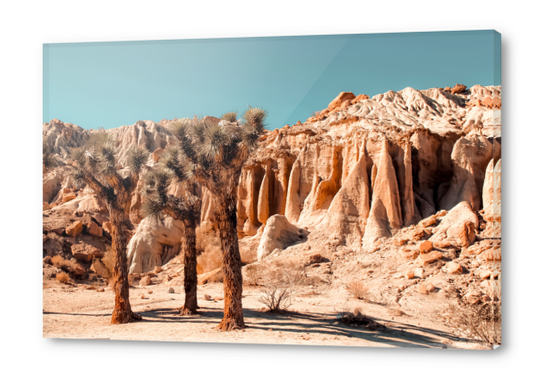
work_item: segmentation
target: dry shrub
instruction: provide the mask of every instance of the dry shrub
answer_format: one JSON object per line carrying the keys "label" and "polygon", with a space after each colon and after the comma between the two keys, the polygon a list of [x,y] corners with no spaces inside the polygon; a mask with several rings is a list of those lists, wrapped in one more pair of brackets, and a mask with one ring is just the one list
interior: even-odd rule
{"label": "dry shrub", "polygon": [[450,327],[455,334],[462,338],[470,338],[478,340],[485,344],[492,345],[501,345],[501,301],[492,301],[485,303],[469,304],[461,301],[458,305],[454,304],[449,305],[440,316],[444,319],[446,325]]}
{"label": "dry shrub", "polygon": [[291,306],[296,286],[302,283],[304,277],[302,270],[299,269],[293,261],[281,261],[279,262],[270,263],[268,268],[260,273],[261,278],[261,282],[263,286],[258,300],[266,306],[270,312],[278,312],[285,311]]}
{"label": "dry shrub", "polygon": [[65,284],[68,283],[70,278],[68,274],[64,272],[61,272],[56,274],[56,280],[61,283]]}
{"label": "dry shrub", "polygon": [[72,262],[63,258],[61,255],[55,255],[50,260],[52,265],[63,270],[64,271],[69,272],[75,270],[76,265]]}
{"label": "dry shrub", "polygon": [[339,322],[349,326],[362,326],[368,329],[373,330],[382,330],[386,328],[385,326],[375,321],[371,318],[367,316],[362,314],[361,308],[356,308],[351,312],[347,312],[339,316],[338,320]]}
{"label": "dry shrub", "polygon": [[368,289],[367,287],[363,282],[359,281],[352,281],[347,285],[347,289],[350,293],[353,296],[358,299],[363,300],[368,298]]}
{"label": "dry shrub", "polygon": [[203,273],[211,271],[221,267],[222,263],[222,251],[221,242],[216,231],[210,228],[206,228],[204,226],[196,228],[196,249],[199,255],[197,259],[199,268],[200,266]]}

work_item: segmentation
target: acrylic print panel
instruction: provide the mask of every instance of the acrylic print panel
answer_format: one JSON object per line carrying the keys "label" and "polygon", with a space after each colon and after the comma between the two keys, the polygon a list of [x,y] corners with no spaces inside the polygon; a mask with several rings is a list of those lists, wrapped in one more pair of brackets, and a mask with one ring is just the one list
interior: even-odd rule
{"label": "acrylic print panel", "polygon": [[43,189],[43,336],[50,338],[70,338],[389,347],[490,348],[500,344],[501,208],[500,35],[494,31],[442,32],[55,44],[44,44]]}

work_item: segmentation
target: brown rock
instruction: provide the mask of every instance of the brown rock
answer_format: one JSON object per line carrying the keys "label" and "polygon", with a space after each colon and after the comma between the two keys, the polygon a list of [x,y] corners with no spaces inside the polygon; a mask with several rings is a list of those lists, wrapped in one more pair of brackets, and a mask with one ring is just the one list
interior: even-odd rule
{"label": "brown rock", "polygon": [[426,282],[425,287],[428,293],[432,292],[437,288],[431,283],[427,283]]}
{"label": "brown rock", "polygon": [[419,284],[417,288],[417,292],[421,294],[426,294],[428,293],[426,288],[424,284]]}
{"label": "brown rock", "polygon": [[65,203],[76,198],[77,197],[75,193],[71,192],[63,195],[62,198],[61,203]]}
{"label": "brown rock", "polygon": [[70,236],[74,237],[80,234],[83,230],[83,224],[81,221],[77,221],[67,227],[65,231],[68,236]]}
{"label": "brown rock", "polygon": [[420,245],[420,253],[422,254],[426,254],[433,250],[433,243],[430,241],[423,241]]}
{"label": "brown rock", "polygon": [[103,253],[95,247],[88,244],[82,243],[78,243],[80,244],[75,244],[71,246],[72,255],[80,262],[88,263],[92,262],[94,257],[103,257]]}
{"label": "brown rock", "polygon": [[463,92],[468,88],[465,85],[461,84],[456,84],[451,90],[450,92],[453,94],[458,94]]}
{"label": "brown rock", "polygon": [[147,286],[152,284],[152,281],[150,276],[146,275],[140,280],[139,285],[142,286]]}
{"label": "brown rock", "polygon": [[399,240],[395,240],[394,243],[395,246],[401,246],[407,243],[409,241],[406,239],[397,239]]}
{"label": "brown rock", "polygon": [[442,249],[446,249],[452,247],[451,243],[448,241],[437,241],[432,243],[435,248]]}
{"label": "brown rock", "polygon": [[463,228],[460,230],[459,234],[459,238],[463,247],[467,247],[471,245],[471,244],[475,242],[476,238],[475,226],[473,222],[468,221],[463,224]]}
{"label": "brown rock", "polygon": [[400,252],[402,252],[403,257],[409,260],[412,260],[417,258],[419,254],[419,251],[411,249],[404,249]]}
{"label": "brown rock", "polygon": [[200,275],[198,275],[198,284],[203,284],[217,282],[222,282],[223,280],[223,273],[221,268],[219,268]]}
{"label": "brown rock", "polygon": [[94,222],[92,221],[90,221],[90,222],[86,224],[87,229],[87,233],[94,236],[99,237],[101,237],[103,234],[103,229]]}
{"label": "brown rock", "polygon": [[321,263],[328,262],[329,260],[319,254],[314,254],[309,257],[307,264],[308,265],[318,264]]}
{"label": "brown rock", "polygon": [[90,270],[97,274],[98,275],[103,278],[107,278],[110,274],[109,271],[105,265],[98,259],[94,259],[94,260],[90,268]]}
{"label": "brown rock", "polygon": [[418,258],[418,264],[421,266],[425,266],[438,260],[443,258],[441,257],[443,257],[441,252],[437,251],[432,251],[431,253],[425,254],[421,254]]}
{"label": "brown rock", "polygon": [[415,275],[414,276],[414,272],[410,271],[406,273],[406,278],[409,279],[414,279]]}
{"label": "brown rock", "polygon": [[446,267],[446,271],[450,274],[461,274],[463,271],[463,269],[461,265],[455,262],[450,262],[444,267]]}
{"label": "brown rock", "polygon": [[328,106],[328,110],[333,110],[340,107],[341,104],[346,101],[355,99],[357,97],[351,92],[341,92]]}
{"label": "brown rock", "polygon": [[424,228],[433,225],[438,221],[437,218],[438,216],[435,214],[419,222],[418,225]]}
{"label": "brown rock", "polygon": [[442,90],[446,92],[451,92],[451,88],[450,87],[446,87]]}
{"label": "brown rock", "polygon": [[414,270],[414,276],[418,278],[423,279],[425,275],[424,270],[423,268],[418,268]]}

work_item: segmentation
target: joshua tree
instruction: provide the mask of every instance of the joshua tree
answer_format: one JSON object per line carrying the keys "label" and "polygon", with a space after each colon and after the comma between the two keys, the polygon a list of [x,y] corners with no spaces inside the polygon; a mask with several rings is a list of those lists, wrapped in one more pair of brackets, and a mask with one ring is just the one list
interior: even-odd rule
{"label": "joshua tree", "polygon": [[207,188],[215,198],[217,211],[219,235],[223,251],[222,266],[224,277],[224,316],[219,325],[220,330],[227,331],[245,326],[242,311],[242,281],[241,262],[237,232],[237,191],[241,170],[250,153],[257,148],[259,139],[264,131],[266,112],[258,108],[250,108],[245,113],[242,120],[236,121],[237,115],[234,111],[221,116],[222,121],[213,118],[195,119],[191,120],[183,119],[172,122],[171,127],[172,132],[179,140],[183,154],[190,166],[189,171],[200,184]]}
{"label": "joshua tree", "polygon": [[98,197],[104,201],[108,209],[112,228],[112,248],[115,260],[113,276],[114,277],[115,305],[111,320],[111,324],[121,324],[142,319],[139,314],[132,312],[129,300],[129,288],[126,250],[129,238],[129,230],[134,229],[129,219],[129,211],[133,193],[136,187],[141,172],[148,158],[148,151],[139,147],[133,147],[128,152],[128,159],[129,173],[127,177],[121,176],[117,171],[117,160],[113,143],[109,135],[102,130],[91,137],[85,147],[74,150],[72,156],[76,163],[77,167],[73,175],[76,182],[90,187]]}
{"label": "joshua tree", "polygon": [[[181,310],[181,315],[192,315],[197,313],[197,261],[196,238],[196,227],[200,224],[202,200],[201,187],[193,178],[190,171],[190,167],[186,163],[178,147],[173,147],[166,150],[159,168],[147,172],[144,176],[145,186],[143,192],[147,200],[141,205],[144,215],[158,217],[162,212],[177,220],[183,221],[184,227],[184,275],[185,303]],[[167,193],[170,187],[175,184],[180,185],[180,198]]]}

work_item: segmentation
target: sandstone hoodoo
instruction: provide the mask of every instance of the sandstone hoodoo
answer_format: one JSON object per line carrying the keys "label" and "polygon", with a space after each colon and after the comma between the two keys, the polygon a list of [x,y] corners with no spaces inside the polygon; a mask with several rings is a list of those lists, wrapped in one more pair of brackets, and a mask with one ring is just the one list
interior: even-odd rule
{"label": "sandstone hoodoo", "polygon": [[[205,156],[195,156],[193,164],[209,164],[208,171],[216,170],[216,178],[198,171],[200,180],[198,218],[189,226],[192,250],[196,252],[198,285],[238,286],[242,281],[250,286],[247,291],[284,285],[284,278],[313,296],[340,291],[356,292],[355,299],[400,307],[403,313],[422,315],[428,308],[440,310],[454,302],[467,302],[472,306],[500,301],[501,219],[501,88],[457,85],[423,90],[407,88],[371,96],[341,91],[324,110],[317,111],[305,121],[259,133],[246,152],[240,144],[236,170],[218,160],[211,165]],[[167,167],[172,147],[191,149],[180,131],[185,119],[145,121],[105,131],[91,131],[55,119],[43,126],[44,149],[57,163],[43,169],[44,256],[44,275],[60,268],[49,260],[72,259],[91,279],[111,281],[111,247],[116,231],[110,208],[92,186],[74,182],[71,175],[77,164],[71,159],[71,151],[91,142],[99,132],[113,137],[115,154],[115,178],[130,178],[130,148],[137,146],[147,151],[140,172],[156,174]],[[165,286],[161,293],[184,283],[184,258],[187,236],[186,222],[163,211],[156,217],[149,217],[144,204],[150,200],[149,179],[133,177],[131,198],[124,203],[125,240],[130,284],[135,287]],[[222,322],[223,331],[245,326],[240,309],[242,293],[239,289],[227,294],[213,293],[209,304],[223,298],[230,314]],[[203,123],[214,130],[235,130],[243,125],[233,114],[190,121]],[[181,186],[168,182],[159,196],[183,198]],[[220,165],[230,169],[232,176],[226,176]],[[289,275],[288,267],[296,267],[296,274]],[[66,268],[71,281],[76,275]],[[319,256],[319,262],[306,263]],[[229,260],[224,264],[225,249]],[[171,296],[184,292],[176,289]]]}

